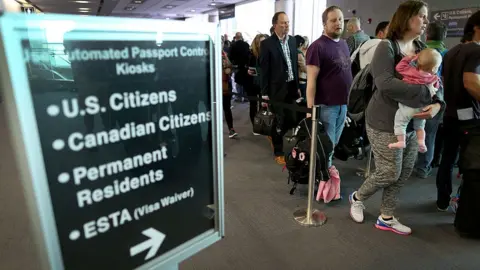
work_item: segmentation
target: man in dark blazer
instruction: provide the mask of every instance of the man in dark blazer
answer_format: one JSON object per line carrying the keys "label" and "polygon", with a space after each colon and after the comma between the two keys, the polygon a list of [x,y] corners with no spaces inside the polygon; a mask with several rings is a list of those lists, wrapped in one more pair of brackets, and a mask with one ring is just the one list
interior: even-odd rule
{"label": "man in dark blazer", "polygon": [[[267,38],[261,43],[260,54],[260,63],[262,80],[261,94],[264,99],[268,99],[272,101],[292,104],[299,98],[298,69],[298,58],[296,42],[294,37],[288,35],[289,29],[289,19],[285,12],[278,12],[273,15],[272,21],[274,32],[271,37]],[[295,120],[295,112],[273,105],[269,105],[272,112],[276,115],[278,124],[277,131],[279,132],[270,138],[274,149],[275,160],[278,164],[285,165],[283,149],[283,137],[289,128],[293,128],[297,124]]]}

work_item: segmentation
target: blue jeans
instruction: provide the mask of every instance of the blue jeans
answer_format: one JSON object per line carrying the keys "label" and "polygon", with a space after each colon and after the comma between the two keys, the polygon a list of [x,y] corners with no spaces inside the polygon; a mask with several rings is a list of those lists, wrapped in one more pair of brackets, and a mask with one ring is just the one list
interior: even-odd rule
{"label": "blue jeans", "polygon": [[429,174],[431,170],[431,164],[433,160],[435,149],[435,142],[436,136],[440,121],[440,114],[432,119],[427,120],[425,126],[425,134],[426,132],[425,142],[427,149],[427,153],[419,153],[415,167],[418,172],[424,174]]}
{"label": "blue jeans", "polygon": [[[320,109],[319,118],[323,125],[328,136],[335,146],[337,145],[339,141],[344,128],[347,112],[347,105],[336,105],[334,106],[320,105]],[[333,151],[329,154],[328,167],[332,167]]]}
{"label": "blue jeans", "polygon": [[301,92],[301,97],[303,97],[306,101],[306,83],[302,84],[300,82],[299,87],[299,88]]}

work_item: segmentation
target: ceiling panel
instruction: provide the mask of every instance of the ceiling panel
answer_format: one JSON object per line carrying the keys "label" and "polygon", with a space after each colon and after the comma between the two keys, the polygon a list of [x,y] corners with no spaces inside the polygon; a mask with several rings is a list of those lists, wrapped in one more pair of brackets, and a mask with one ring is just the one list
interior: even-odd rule
{"label": "ceiling panel", "polygon": [[245,0],[153,0],[30,0],[31,3],[46,13],[57,13],[80,14],[90,15],[113,16],[131,17],[154,18],[169,18],[190,17],[200,13],[211,11],[221,6],[245,2]]}
{"label": "ceiling panel", "polygon": [[[75,14],[96,15],[101,4],[102,0],[39,0],[31,0],[30,3],[31,3],[45,13],[62,13]],[[103,0],[106,1],[113,1],[111,0]],[[119,3],[116,0],[115,3]]]}
{"label": "ceiling panel", "polygon": [[[188,17],[196,15],[195,14],[203,13],[215,9],[220,6],[242,2],[246,0],[218,0],[214,1],[208,0],[147,0],[141,4],[135,4],[134,1],[143,1],[141,0],[119,0],[119,2],[115,9],[112,11],[112,15],[120,16],[124,13],[128,13],[147,14],[153,17]],[[213,1],[215,5],[211,5]]]}

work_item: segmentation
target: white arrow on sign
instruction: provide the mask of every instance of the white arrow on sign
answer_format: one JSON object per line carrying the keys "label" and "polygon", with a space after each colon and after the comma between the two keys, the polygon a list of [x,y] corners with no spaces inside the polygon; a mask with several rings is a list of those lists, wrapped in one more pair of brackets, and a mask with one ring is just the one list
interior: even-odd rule
{"label": "white arrow on sign", "polygon": [[437,20],[439,19],[440,15],[441,14],[437,13],[434,15],[434,19]]}
{"label": "white arrow on sign", "polygon": [[141,253],[146,250],[149,249],[149,250],[145,258],[145,260],[147,260],[151,258],[156,254],[164,240],[166,236],[166,235],[153,228],[150,228],[143,231],[142,234],[148,237],[149,237],[149,239],[145,241],[130,248],[130,253],[131,257],[135,256],[140,253]]}

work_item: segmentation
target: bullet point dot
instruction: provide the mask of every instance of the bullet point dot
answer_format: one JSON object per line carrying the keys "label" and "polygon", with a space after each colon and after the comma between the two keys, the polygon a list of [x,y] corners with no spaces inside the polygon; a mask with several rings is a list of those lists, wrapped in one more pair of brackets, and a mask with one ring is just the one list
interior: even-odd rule
{"label": "bullet point dot", "polygon": [[75,230],[71,232],[69,236],[70,240],[74,241],[78,239],[80,236],[80,232],[77,230]]}
{"label": "bullet point dot", "polygon": [[65,145],[64,141],[60,139],[58,139],[54,141],[52,145],[55,150],[59,150],[63,149],[63,148]]}
{"label": "bullet point dot", "polygon": [[106,112],[106,108],[104,107],[102,107],[101,110],[101,112]]}
{"label": "bullet point dot", "polygon": [[68,173],[61,173],[58,177],[58,181],[61,183],[66,183],[68,182],[70,178]]}
{"label": "bullet point dot", "polygon": [[54,105],[50,105],[47,109],[47,113],[51,116],[57,116],[59,114],[60,110],[58,106]]}
{"label": "bullet point dot", "polygon": [[81,110],[80,113],[81,116],[84,116],[85,115],[85,111],[83,110]]}

